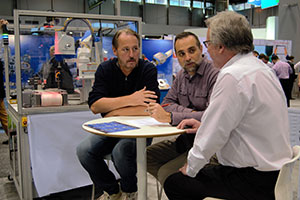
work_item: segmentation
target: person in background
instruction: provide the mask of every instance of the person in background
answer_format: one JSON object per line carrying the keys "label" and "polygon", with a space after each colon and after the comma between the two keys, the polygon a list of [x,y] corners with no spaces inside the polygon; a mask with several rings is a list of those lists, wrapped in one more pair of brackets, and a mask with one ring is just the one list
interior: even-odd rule
{"label": "person in background", "polygon": [[[157,103],[150,103],[148,107],[151,117],[152,117],[161,122],[166,122],[172,125],[178,125],[183,119],[194,118],[201,121],[202,116],[209,103],[210,96],[219,70],[213,66],[211,62],[202,57],[202,46],[197,36],[190,32],[182,32],[176,36],[174,45],[177,58],[182,69],[177,74],[172,86],[168,92],[161,105]],[[178,170],[178,168],[184,164],[186,160],[187,151],[191,148],[194,140],[194,134],[184,134],[171,140],[166,140],[152,145],[147,148],[147,168],[148,172],[158,179],[162,185],[167,177]]]}
{"label": "person in background", "polygon": [[[220,71],[211,96],[209,105],[202,117],[202,122],[192,119],[185,119],[177,127],[182,129],[186,126],[193,127],[185,130],[190,134],[197,131],[193,147],[188,154],[187,163],[176,173],[168,177],[164,184],[165,193],[170,200],[180,200],[184,199],[197,200],[207,197],[214,197],[223,199],[254,200],[273,200],[275,184],[280,170],[284,163],[292,159],[292,150],[290,145],[288,115],[284,94],[278,79],[272,70],[253,56],[253,38],[248,20],[243,15],[230,11],[219,13],[205,22],[208,28],[206,42],[208,46],[207,50],[215,65]],[[208,162],[210,157],[216,153],[220,164],[203,168]]]}
{"label": "person in background", "polygon": [[41,69],[40,70],[38,74],[41,78],[44,82],[44,80],[46,81],[49,75],[50,70],[51,66],[51,59],[53,59],[55,55],[54,56],[55,51],[55,47],[54,45],[50,47],[49,50],[49,54],[50,58],[49,61],[43,64]]}
{"label": "person in background", "polygon": [[300,61],[298,62],[294,65],[295,71],[297,74],[296,76],[298,76],[298,79],[297,84],[299,89],[298,96],[299,98],[300,88]]}
{"label": "person in background", "polygon": [[293,99],[292,93],[295,80],[297,77],[295,73],[294,62],[294,56],[291,56],[287,55],[286,58],[287,62],[290,66],[292,70],[292,72],[289,77],[289,91],[290,99]]}
{"label": "person in background", "polygon": [[273,64],[269,62],[269,56],[268,56],[263,53],[259,54],[258,58],[267,65],[272,68]]}
{"label": "person in background", "polygon": [[289,77],[290,79],[290,75],[293,72],[289,64],[280,60],[277,55],[273,54],[271,59],[274,64],[274,65],[272,68],[275,72],[277,76],[278,77],[284,92],[286,97],[287,106],[290,107],[290,97],[291,99],[290,90],[290,82]]}
{"label": "person in background", "polygon": [[57,61],[55,57],[55,45],[51,46],[49,50],[50,60],[46,63],[44,63],[41,69],[38,74],[41,78],[43,81],[44,85],[43,89],[52,88],[58,88],[63,89],[67,91],[67,93],[74,93],[74,88],[72,75],[68,65],[67,64],[64,60],[60,61]]}
{"label": "person in background", "polygon": [[[2,127],[8,137],[8,116],[6,110],[4,101],[5,95],[4,85],[3,76],[4,65],[1,59],[0,62],[0,119]],[[8,140],[6,140],[1,143],[3,144],[8,144]]]}
{"label": "person in background", "polygon": [[[100,64],[95,74],[95,81],[92,90],[89,94],[88,103],[91,110],[94,114],[100,113],[103,117],[123,115],[121,116],[132,115],[150,115],[145,111],[147,108],[147,103],[155,102],[159,102],[160,93],[158,88],[157,73],[157,68],[151,63],[139,58],[140,54],[140,37],[137,33],[130,29],[122,29],[115,34],[112,41],[113,54],[118,58],[111,59]],[[95,186],[95,198],[115,200],[123,198],[128,200],[132,199],[136,199],[137,184],[136,171],[137,173],[136,158],[136,138],[117,138],[101,136],[92,134],[82,141],[77,148],[77,155],[81,164],[89,174]],[[121,178],[120,182],[120,186],[113,173],[111,172],[103,159],[107,154],[111,154],[113,162]],[[151,139],[147,139],[147,145],[151,144]]]}
{"label": "person in background", "polygon": [[[0,62],[0,119],[2,127],[8,137],[8,116],[6,110],[4,101],[5,97],[4,81],[3,79],[4,73],[3,75],[4,69],[4,64],[1,59]],[[7,26],[8,22],[6,20],[2,19],[0,21],[0,25],[1,35],[2,33],[2,25],[6,24]],[[8,139],[4,141],[3,140],[2,144],[8,144]]]}
{"label": "person in background", "polygon": [[267,65],[271,68],[272,68],[274,64],[271,62],[270,61],[270,57],[266,55],[265,56],[267,57],[264,57],[268,60]]}
{"label": "person in background", "polygon": [[255,50],[252,51],[252,52],[255,57],[258,57],[259,55],[259,53]]}
{"label": "person in background", "polygon": [[300,72],[300,61],[298,62],[294,65],[295,71],[296,73]]}
{"label": "person in background", "polygon": [[258,58],[263,62],[266,64],[268,63],[268,60],[265,54],[264,53],[260,53],[262,54],[259,54]]}
{"label": "person in background", "polygon": [[268,56],[263,53],[262,53],[260,54],[259,54],[258,58],[263,62],[270,67],[273,65],[269,62],[269,56]]}

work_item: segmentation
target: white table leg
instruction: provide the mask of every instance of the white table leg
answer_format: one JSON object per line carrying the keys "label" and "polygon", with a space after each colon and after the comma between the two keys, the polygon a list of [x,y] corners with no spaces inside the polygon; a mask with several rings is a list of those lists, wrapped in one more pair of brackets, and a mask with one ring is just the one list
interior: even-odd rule
{"label": "white table leg", "polygon": [[137,172],[138,190],[138,200],[146,200],[147,198],[147,171],[146,146],[146,138],[137,138]]}

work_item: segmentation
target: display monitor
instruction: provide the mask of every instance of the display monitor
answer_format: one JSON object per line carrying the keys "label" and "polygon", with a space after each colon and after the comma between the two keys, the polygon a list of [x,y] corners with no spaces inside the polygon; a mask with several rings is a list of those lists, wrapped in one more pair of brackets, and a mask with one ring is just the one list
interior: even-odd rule
{"label": "display monitor", "polygon": [[279,0],[261,0],[261,8],[263,9],[271,7],[276,6],[279,4]]}
{"label": "display monitor", "polygon": [[258,6],[261,6],[262,10],[263,9],[271,7],[276,6],[279,4],[279,0],[248,0],[247,3],[250,4]]}

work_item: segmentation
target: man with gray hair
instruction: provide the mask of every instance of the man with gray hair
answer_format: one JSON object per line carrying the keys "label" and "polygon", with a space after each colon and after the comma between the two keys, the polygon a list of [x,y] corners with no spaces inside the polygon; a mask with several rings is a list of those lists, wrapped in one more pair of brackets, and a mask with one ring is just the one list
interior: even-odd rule
{"label": "man with gray hair", "polygon": [[[226,11],[219,13],[206,21],[208,29],[207,34],[207,39],[204,43],[216,67],[221,69],[212,92],[209,105],[202,117],[201,123],[194,119],[184,119],[177,128],[192,127],[186,130],[188,134],[196,132],[194,143],[188,154],[187,163],[176,173],[168,177],[164,184],[166,194],[170,200],[192,199],[198,200],[207,197],[215,197],[225,199],[237,199],[241,200],[248,199],[252,200],[259,199],[269,200],[274,199],[274,190],[279,171],[285,162],[292,159],[292,150],[290,146],[289,135],[288,116],[284,93],[276,76],[269,67],[265,65],[252,54],[253,46],[253,38],[249,24],[245,17],[235,12]],[[220,165],[203,168],[208,162],[210,157],[216,153]]]}

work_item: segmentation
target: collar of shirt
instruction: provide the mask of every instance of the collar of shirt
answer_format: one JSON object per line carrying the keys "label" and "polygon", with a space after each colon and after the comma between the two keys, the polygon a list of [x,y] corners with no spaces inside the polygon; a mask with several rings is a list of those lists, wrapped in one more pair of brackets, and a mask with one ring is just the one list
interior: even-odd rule
{"label": "collar of shirt", "polygon": [[[241,58],[242,58],[243,55],[239,53],[234,56],[226,63],[225,64],[221,69],[220,71],[221,71],[229,66],[230,66],[234,63]],[[251,52],[245,55],[249,56],[253,56],[251,54],[253,53]]]}

